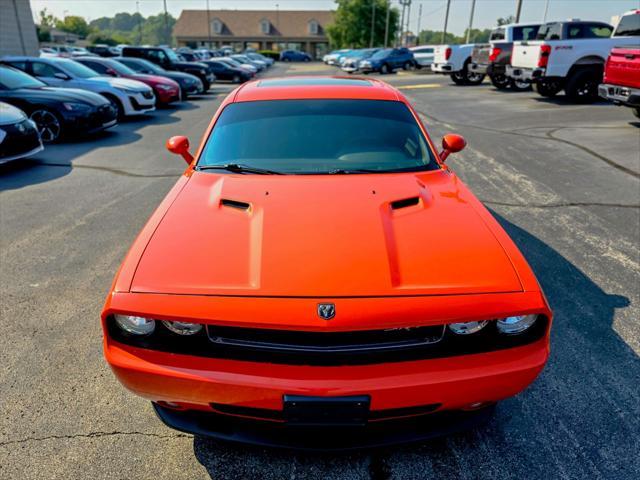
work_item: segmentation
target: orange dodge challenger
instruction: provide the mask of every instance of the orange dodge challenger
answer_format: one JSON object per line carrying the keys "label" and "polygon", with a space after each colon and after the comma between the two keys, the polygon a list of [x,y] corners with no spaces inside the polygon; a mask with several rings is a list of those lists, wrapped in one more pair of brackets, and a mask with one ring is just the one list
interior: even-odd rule
{"label": "orange dodge challenger", "polygon": [[302,77],[253,81],[233,91],[218,109],[194,156],[185,137],[172,137],[166,147],[186,160],[188,167],[137,237],[115,279],[102,313],[105,357],[121,383],[131,391],[152,401],[157,415],[167,425],[183,431],[235,441],[294,448],[336,450],[421,440],[475,425],[490,414],[494,403],[526,389],[542,370],[549,355],[550,308],[529,265],[504,230],[445,163],[448,155],[465,147],[462,136],[445,135],[440,153],[404,95],[385,83],[370,79],[330,77]]}

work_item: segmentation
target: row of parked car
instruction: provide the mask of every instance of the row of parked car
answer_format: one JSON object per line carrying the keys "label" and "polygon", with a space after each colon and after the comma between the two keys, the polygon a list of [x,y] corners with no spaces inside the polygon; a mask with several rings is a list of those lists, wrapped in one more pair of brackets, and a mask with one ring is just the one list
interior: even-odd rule
{"label": "row of parked car", "polygon": [[580,103],[594,102],[599,96],[618,104],[631,107],[640,119],[640,10],[632,10],[622,15],[616,27],[603,22],[575,20],[557,21],[540,24],[510,24],[497,27],[492,31],[489,44],[442,45],[435,48],[431,70],[435,73],[449,75],[457,85],[478,85],[487,75],[496,89],[534,90],[543,97],[552,97],[563,91],[569,100]]}
{"label": "row of parked car", "polygon": [[420,46],[412,48],[380,48],[348,49],[334,50],[323,57],[324,64],[337,66],[349,74],[358,73],[368,74],[374,72],[383,74],[392,73],[399,69],[409,70],[416,68],[430,67],[433,58],[434,46]]}
{"label": "row of parked car", "polygon": [[50,56],[40,57],[12,56],[0,58],[0,163],[32,155],[42,149],[44,144],[58,141],[66,136],[82,136],[115,126],[121,118],[149,113],[158,107],[185,100],[191,96],[205,93],[215,81],[224,80],[237,83],[248,80],[273,64],[273,60],[254,53],[217,58],[187,60],[190,52],[184,51],[182,59],[169,47],[124,47],[120,57],[80,56]]}

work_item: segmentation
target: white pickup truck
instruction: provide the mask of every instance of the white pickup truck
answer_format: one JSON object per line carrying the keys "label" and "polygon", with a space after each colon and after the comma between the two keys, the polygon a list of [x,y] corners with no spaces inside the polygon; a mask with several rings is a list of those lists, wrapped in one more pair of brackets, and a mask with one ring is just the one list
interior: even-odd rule
{"label": "white pickup truck", "polygon": [[532,82],[536,91],[542,96],[551,97],[563,90],[569,99],[578,102],[592,102],[598,98],[598,86],[602,79],[605,61],[613,47],[638,45],[640,41],[640,29],[621,28],[629,21],[637,22],[640,17],[640,10],[633,10],[623,15],[615,32],[613,26],[600,22],[573,20],[547,23],[541,26],[535,41],[523,41],[514,43],[511,65],[507,67],[507,75],[515,80]]}
{"label": "white pickup truck", "polygon": [[436,46],[434,50],[434,58],[430,69],[435,73],[449,75],[456,84],[463,85],[479,85],[484,79],[486,74],[470,71],[469,66],[471,62],[471,55],[474,48],[474,44],[465,44],[463,45],[446,45]]}

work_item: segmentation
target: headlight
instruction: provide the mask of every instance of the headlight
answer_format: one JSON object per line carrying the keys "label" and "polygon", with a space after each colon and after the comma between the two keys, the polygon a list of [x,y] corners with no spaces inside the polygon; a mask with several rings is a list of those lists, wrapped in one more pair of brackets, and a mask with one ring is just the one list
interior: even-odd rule
{"label": "headlight", "polygon": [[453,323],[448,325],[449,329],[454,333],[460,335],[466,335],[475,333],[481,330],[488,324],[487,319],[482,321],[476,321],[460,323]]}
{"label": "headlight", "polygon": [[87,105],[82,103],[70,102],[64,102],[63,104],[64,108],[68,111],[76,111],[74,112],[83,111],[87,111],[91,109],[91,107]]}
{"label": "headlight", "polygon": [[6,132],[4,130],[0,129],[0,144],[2,143],[6,136]]}
{"label": "headlight", "polygon": [[182,335],[192,335],[197,333],[202,329],[202,325],[200,324],[184,322],[174,321],[176,322],[168,321],[162,321],[163,325],[167,327],[171,331],[177,334]]}
{"label": "headlight", "polygon": [[135,316],[119,315],[115,315],[115,319],[118,326],[125,332],[136,335],[147,335],[152,333],[155,328],[155,321],[147,318]]}
{"label": "headlight", "polygon": [[513,316],[497,320],[497,327],[500,332],[506,334],[516,334],[521,333],[531,327],[535,322],[537,318],[536,314],[527,315]]}
{"label": "headlight", "polygon": [[158,87],[158,88],[164,91],[168,91],[173,89],[174,88],[170,85],[161,84],[156,86]]}

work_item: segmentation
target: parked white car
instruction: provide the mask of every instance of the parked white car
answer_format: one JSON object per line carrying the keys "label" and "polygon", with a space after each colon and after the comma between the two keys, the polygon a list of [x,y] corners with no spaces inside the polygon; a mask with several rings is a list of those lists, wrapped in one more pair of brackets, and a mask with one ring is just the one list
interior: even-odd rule
{"label": "parked white car", "polygon": [[465,44],[463,45],[443,45],[435,47],[433,63],[431,65],[431,70],[435,73],[449,75],[456,84],[463,85],[476,85],[481,83],[484,79],[485,75],[480,73],[470,71],[469,66],[471,62],[471,55],[475,44]]}
{"label": "parked white car", "polygon": [[415,65],[417,69],[426,68],[430,68],[434,61],[434,57],[435,51],[436,46],[432,45],[423,45],[414,47],[410,48],[413,53],[415,61]]}
{"label": "parked white car", "polygon": [[563,90],[571,100],[581,102],[595,101],[598,97],[598,86],[602,79],[606,60],[613,47],[636,46],[640,44],[640,10],[632,10],[623,15],[615,31],[611,25],[601,22],[573,20],[547,23],[541,26],[535,41],[519,42],[514,43],[511,66],[507,68],[507,75],[515,79],[532,82],[536,91],[542,96],[551,97]]}
{"label": "parked white car", "polygon": [[119,117],[143,114],[155,110],[155,96],[152,89],[144,83],[134,80],[101,76],[96,72],[77,62],[67,58],[5,57],[4,62],[33,76],[50,86],[65,88],[76,88],[91,91],[103,95],[117,108]]}
{"label": "parked white car", "polygon": [[339,65],[339,59],[347,53],[350,52],[350,49],[342,49],[340,50],[336,50],[329,53],[323,56],[323,62],[328,65]]}

